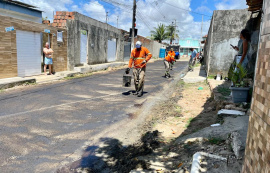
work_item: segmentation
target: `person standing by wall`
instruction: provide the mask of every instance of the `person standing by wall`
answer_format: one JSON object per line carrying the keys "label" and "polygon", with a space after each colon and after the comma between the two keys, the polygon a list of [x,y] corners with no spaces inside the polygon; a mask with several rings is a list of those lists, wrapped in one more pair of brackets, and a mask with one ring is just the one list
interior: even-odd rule
{"label": "person standing by wall", "polygon": [[190,51],[193,53],[190,55],[189,66],[189,70],[192,71],[193,71],[193,67],[195,63],[197,55],[197,52],[194,48],[190,48]]}
{"label": "person standing by wall", "polygon": [[46,71],[47,67],[48,64],[49,67],[49,75],[52,75],[52,65],[53,63],[52,58],[53,50],[49,47],[49,43],[47,41],[44,49],[43,47],[43,52],[45,56],[44,63],[44,74],[47,75]]}
{"label": "person standing by wall", "polygon": [[242,65],[245,69],[248,63],[248,59],[247,55],[250,50],[251,46],[250,40],[251,42],[251,37],[249,31],[247,29],[243,29],[240,34],[240,38],[242,41],[242,42],[239,47],[235,46],[231,46],[237,51],[238,51],[238,55],[236,60],[237,65]]}
{"label": "person standing by wall", "polygon": [[175,51],[174,53],[173,48],[171,48],[171,50],[167,53],[169,54],[165,57],[164,61],[165,69],[165,77],[167,78],[171,77],[170,76],[169,70],[172,70],[173,63],[175,62],[174,56],[175,58]]}
{"label": "person standing by wall", "polygon": [[139,97],[143,96],[144,82],[146,67],[146,63],[151,59],[152,55],[148,49],[144,47],[142,47],[142,43],[139,41],[137,41],[136,44],[136,48],[133,49],[131,53],[131,59],[130,57],[128,68],[126,69],[126,73],[128,74],[133,64],[134,64],[133,75],[134,77],[135,91],[134,95],[136,95]]}

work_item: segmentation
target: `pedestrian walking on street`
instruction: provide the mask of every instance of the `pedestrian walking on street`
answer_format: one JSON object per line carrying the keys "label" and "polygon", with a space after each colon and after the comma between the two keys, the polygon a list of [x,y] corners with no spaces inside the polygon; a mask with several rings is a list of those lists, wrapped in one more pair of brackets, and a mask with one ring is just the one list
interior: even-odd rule
{"label": "pedestrian walking on street", "polygon": [[49,47],[49,43],[47,41],[44,49],[43,47],[43,52],[45,56],[44,63],[45,64],[44,67],[44,74],[47,75],[46,71],[47,67],[48,64],[49,67],[49,75],[52,75],[52,66],[53,62],[52,59],[52,55],[54,51]]}
{"label": "pedestrian walking on street", "polygon": [[136,48],[133,49],[131,53],[131,59],[130,57],[128,68],[126,69],[126,73],[128,74],[130,70],[130,67],[131,69],[133,64],[133,72],[135,88],[136,91],[135,91],[134,95],[136,95],[139,97],[143,96],[144,82],[146,67],[146,63],[151,59],[152,55],[148,49],[144,47],[142,47],[142,43],[139,41],[137,41],[136,44]]}
{"label": "pedestrian walking on street", "polygon": [[173,48],[171,48],[171,50],[167,53],[169,54],[165,57],[164,61],[165,69],[165,77],[168,78],[170,77],[170,75],[169,71],[172,70],[173,65],[176,60],[175,59],[175,51],[174,53]]}
{"label": "pedestrian walking on street", "polygon": [[198,55],[197,56],[197,52],[194,48],[190,48],[190,51],[193,53],[190,55],[189,66],[189,71],[193,71],[193,67],[195,64],[196,58]]}

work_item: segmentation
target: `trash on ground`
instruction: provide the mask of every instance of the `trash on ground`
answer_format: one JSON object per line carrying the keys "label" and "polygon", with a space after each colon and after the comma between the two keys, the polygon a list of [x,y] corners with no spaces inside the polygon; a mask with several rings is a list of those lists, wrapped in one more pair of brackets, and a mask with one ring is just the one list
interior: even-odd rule
{"label": "trash on ground", "polygon": [[203,87],[199,87],[198,90],[203,90]]}
{"label": "trash on ground", "polygon": [[183,164],[182,161],[178,166],[179,169]]}
{"label": "trash on ground", "polygon": [[216,124],[212,124],[211,127],[216,127],[222,125],[218,123]]}
{"label": "trash on ground", "polygon": [[176,133],[172,128],[171,131],[172,129],[172,134],[175,134]]}

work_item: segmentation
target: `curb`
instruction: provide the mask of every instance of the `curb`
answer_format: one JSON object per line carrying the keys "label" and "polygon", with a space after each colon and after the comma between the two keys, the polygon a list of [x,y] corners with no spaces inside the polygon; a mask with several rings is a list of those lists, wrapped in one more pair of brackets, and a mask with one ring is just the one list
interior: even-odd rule
{"label": "curb", "polygon": [[4,82],[0,84],[0,90],[11,88],[15,86],[21,85],[25,83],[36,83],[36,79],[34,78],[30,78],[32,79],[16,79],[10,82]]}

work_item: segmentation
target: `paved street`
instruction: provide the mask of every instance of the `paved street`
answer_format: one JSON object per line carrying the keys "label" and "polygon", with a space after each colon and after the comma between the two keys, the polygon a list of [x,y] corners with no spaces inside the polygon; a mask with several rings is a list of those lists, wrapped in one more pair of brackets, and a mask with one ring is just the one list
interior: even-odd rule
{"label": "paved street", "polygon": [[[17,90],[0,93],[0,173],[11,172],[53,172],[68,161],[77,160],[73,155],[76,151],[82,150],[82,146],[95,139],[104,131],[115,124],[125,120],[133,121],[130,117],[129,112],[137,107],[135,103],[142,103],[162,90],[164,85],[174,79],[164,79],[164,69],[163,60],[148,64],[146,73],[145,94],[142,98],[138,99],[127,91],[134,90],[134,86],[127,88],[122,88],[122,76],[125,70],[119,70],[101,74],[97,74],[84,78],[70,80],[51,84],[34,86],[24,90]],[[187,61],[178,61],[175,66],[171,76],[181,75],[179,73],[187,67]]]}

